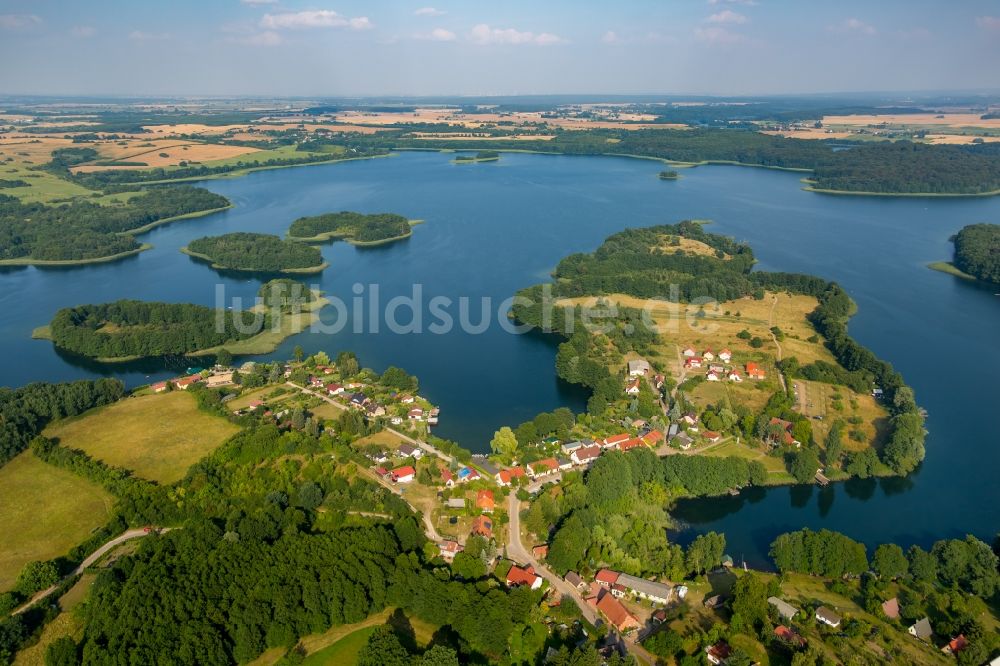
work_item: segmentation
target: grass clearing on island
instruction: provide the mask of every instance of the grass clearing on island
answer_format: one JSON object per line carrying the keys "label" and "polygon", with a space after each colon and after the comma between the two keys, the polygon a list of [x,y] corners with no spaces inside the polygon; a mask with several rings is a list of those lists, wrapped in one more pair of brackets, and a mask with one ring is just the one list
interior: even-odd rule
{"label": "grass clearing on island", "polygon": [[45,436],[57,438],[61,446],[80,449],[102,462],[132,470],[137,476],[167,484],[181,479],[191,465],[202,458],[239,430],[237,426],[219,417],[200,411],[193,396],[179,390],[167,393],[133,397],[54,424],[45,429]]}
{"label": "grass clearing on island", "polygon": [[929,263],[928,268],[937,271],[949,274],[962,279],[972,281],[976,281],[975,277],[963,271],[957,267],[952,262],[944,261]]}
{"label": "grass clearing on island", "polygon": [[[264,332],[249,338],[190,353],[188,356],[196,356],[214,355],[224,348],[234,355],[251,355],[266,354],[274,351],[287,338],[302,332],[320,320],[320,312],[330,301],[320,295],[320,292],[313,290],[315,300],[301,305],[301,312],[295,313],[282,313],[278,325],[269,327]],[[258,310],[264,306],[255,306],[254,310]]]}
{"label": "grass clearing on island", "polygon": [[10,589],[24,565],[31,561],[50,559],[65,553],[88,537],[92,531],[107,521],[114,500],[112,496],[99,486],[70,472],[45,463],[29,452],[23,452],[0,468],[0,533],[3,537],[0,547],[0,590]]}

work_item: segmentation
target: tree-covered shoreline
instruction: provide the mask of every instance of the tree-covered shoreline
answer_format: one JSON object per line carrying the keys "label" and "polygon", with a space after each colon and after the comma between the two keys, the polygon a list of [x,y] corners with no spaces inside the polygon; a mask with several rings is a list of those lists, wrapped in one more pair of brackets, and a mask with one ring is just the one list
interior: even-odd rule
{"label": "tree-covered shoreline", "polygon": [[181,251],[192,256],[209,261],[214,268],[253,272],[316,273],[327,267],[319,249],[301,242],[283,239],[275,235],[243,232],[236,232],[219,236],[198,238],[192,241]]}
{"label": "tree-covered shoreline", "polygon": [[336,212],[315,216],[298,218],[291,224],[288,234],[290,239],[297,240],[320,241],[332,239],[343,239],[355,244],[376,244],[404,238],[411,234],[411,221],[400,215],[388,213],[374,214],[365,214],[349,211]]}
{"label": "tree-covered shoreline", "polygon": [[963,272],[985,282],[1000,285],[1000,224],[974,224],[962,228],[954,239],[954,265]]}

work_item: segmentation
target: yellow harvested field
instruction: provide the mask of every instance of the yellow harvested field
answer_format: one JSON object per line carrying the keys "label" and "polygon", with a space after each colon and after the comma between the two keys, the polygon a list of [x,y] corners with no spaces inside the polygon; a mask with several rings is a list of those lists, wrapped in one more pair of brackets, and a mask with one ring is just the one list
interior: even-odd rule
{"label": "yellow harvested field", "polygon": [[942,144],[965,145],[971,144],[975,142],[993,142],[1000,141],[1000,136],[963,134],[926,134],[925,140],[933,144]]}
{"label": "yellow harvested field", "polygon": [[73,146],[72,140],[61,138],[35,138],[6,136],[0,138],[0,160],[8,156],[14,156],[16,160],[28,163],[41,164],[47,162],[51,159],[51,153],[57,149]]}
{"label": "yellow harvested field", "polygon": [[242,130],[249,126],[245,124],[225,125],[216,126],[194,123],[181,124],[163,125],[144,126],[143,129],[154,135],[163,135],[168,136],[182,134],[223,134],[231,130]]}
{"label": "yellow harvested field", "polygon": [[93,410],[79,417],[58,422],[45,429],[45,436],[58,439],[60,445],[80,449],[105,463],[133,470],[140,477],[164,483],[172,483],[182,478],[190,466],[202,458],[239,430],[237,426],[220,417],[200,411],[193,396],[180,390],[167,393],[128,398],[106,407]]}
{"label": "yellow harvested field", "polygon": [[767,130],[760,133],[773,136],[782,136],[791,138],[806,139],[844,139],[854,137],[855,133],[848,131],[837,131],[821,128],[798,128],[786,130]]}
{"label": "yellow harvested field", "polygon": [[895,114],[875,115],[871,114],[857,115],[825,116],[823,120],[824,125],[850,125],[863,126],[884,124],[895,125],[938,125],[950,127],[965,127],[1000,128],[1000,118],[988,119],[984,120],[979,113],[924,113],[920,114]]}
{"label": "yellow harvested field", "polygon": [[487,136],[467,135],[451,133],[418,133],[413,134],[414,138],[424,140],[445,138],[451,141],[546,141],[554,139],[556,135],[521,135],[499,136]]}
{"label": "yellow harvested field", "polygon": [[535,125],[539,124],[566,129],[586,129],[609,128],[637,129],[652,128],[688,128],[682,124],[642,123],[623,122],[622,120],[609,120],[565,117],[545,118],[541,112],[479,113],[471,114],[463,113],[455,109],[429,108],[419,108],[414,111],[395,112],[373,112],[351,111],[340,113],[335,116],[338,121],[361,125],[374,125],[379,126],[400,124],[445,123],[467,127],[476,128],[503,122],[518,125]]}
{"label": "yellow harvested field", "polygon": [[[123,151],[124,146],[115,146],[117,155],[110,155],[116,160],[132,162],[142,162],[145,166],[85,165],[72,168],[73,173],[84,173],[108,170],[142,169],[152,167],[176,166],[182,162],[193,162],[202,163],[232,158],[259,152],[258,148],[221,144],[181,143],[173,142],[158,142],[170,144],[161,146],[145,147],[135,146],[132,152]],[[138,142],[145,145],[151,142]]]}
{"label": "yellow harvested field", "polygon": [[114,500],[112,496],[99,486],[69,471],[47,464],[29,452],[23,452],[0,468],[0,536],[0,591],[10,589],[24,565],[31,561],[47,560],[68,552],[71,548],[87,539],[92,531],[107,521]]}
{"label": "yellow harvested field", "polygon": [[[714,257],[716,252],[714,248],[701,241],[681,236],[664,236],[662,242],[658,247],[662,254],[673,254],[680,250],[687,254]],[[723,259],[727,260],[731,259],[731,255],[723,253]],[[673,245],[675,238],[678,244]]]}

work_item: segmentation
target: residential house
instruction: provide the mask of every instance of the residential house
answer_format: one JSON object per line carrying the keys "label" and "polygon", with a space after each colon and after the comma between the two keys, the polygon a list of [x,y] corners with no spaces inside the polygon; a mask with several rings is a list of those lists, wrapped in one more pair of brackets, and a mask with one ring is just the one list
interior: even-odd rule
{"label": "residential house", "polygon": [[670,600],[674,589],[672,585],[648,580],[627,574],[621,573],[617,577],[616,584],[629,590],[637,597],[641,599],[648,600],[654,603],[665,604]]}
{"label": "residential house", "polygon": [[387,453],[383,450],[379,450],[369,455],[368,458],[374,462],[381,465],[389,461],[389,457]]}
{"label": "residential house", "polygon": [[414,403],[415,399],[412,395],[404,395],[400,397],[400,403],[404,404],[410,404]]}
{"label": "residential house", "polygon": [[484,489],[478,491],[476,499],[476,507],[484,513],[492,513],[495,506],[494,494],[492,490]]}
{"label": "residential house", "polygon": [[766,372],[757,362],[748,362],[745,367],[747,376],[756,380],[762,380],[766,378]]}
{"label": "residential house", "polygon": [[547,544],[540,544],[532,547],[532,556],[538,559],[546,559],[548,552],[548,548],[549,548]]}
{"label": "residential house", "polygon": [[933,631],[928,617],[924,617],[912,625],[908,629],[908,633],[923,641],[928,641],[933,634]]}
{"label": "residential house", "polygon": [[627,433],[622,433],[608,437],[603,440],[601,446],[606,449],[616,447],[621,443],[631,438],[631,435]]}
{"label": "residential house", "polygon": [[620,573],[607,569],[601,569],[595,574],[594,581],[601,586],[610,589],[617,581]]}
{"label": "residential house", "polygon": [[385,467],[379,466],[374,470],[378,477],[384,479],[389,477],[390,473]]}
{"label": "residential house", "polygon": [[198,382],[203,378],[198,374],[194,374],[174,380],[173,382],[176,388],[183,390],[186,390],[191,385]]}
{"label": "residential house", "polygon": [[493,524],[492,519],[485,515],[475,516],[472,522],[471,530],[471,534],[477,536],[481,536],[488,539],[492,539],[493,535]]}
{"label": "residential house", "polygon": [[706,647],[705,651],[708,662],[716,666],[722,666],[729,658],[732,652],[730,645],[725,640],[720,640],[710,646]]}
{"label": "residential house", "polygon": [[624,633],[641,628],[637,618],[630,613],[614,596],[606,591],[602,591],[598,596],[595,606],[619,632]]}
{"label": "residential house", "polygon": [[732,354],[728,348],[724,348],[718,353],[718,357],[722,362],[727,363],[731,362]]}
{"label": "residential house", "polygon": [[964,635],[961,634],[956,637],[951,639],[948,644],[942,648],[942,652],[949,655],[956,655],[960,652],[968,647],[968,641]]}
{"label": "residential house", "polygon": [[641,448],[645,446],[644,441],[640,438],[636,437],[622,442],[618,445],[618,449],[623,452],[626,452],[633,449],[637,448]]}
{"label": "residential house", "polygon": [[408,419],[414,421],[422,421],[424,417],[424,410],[418,406],[414,408],[410,409],[407,415]]}
{"label": "residential house", "polygon": [[649,447],[654,448],[664,441],[664,434],[658,430],[654,429],[641,436],[643,443]]}
{"label": "residential house", "polygon": [[457,473],[457,481],[461,483],[478,480],[482,477],[476,469],[469,467],[461,467]]}
{"label": "residential house", "polygon": [[640,379],[631,379],[626,383],[625,390],[626,395],[638,395],[642,389],[640,388],[641,380]]}
{"label": "residential house", "polygon": [[586,446],[585,442],[580,440],[574,440],[574,441],[563,443],[560,448],[563,454],[570,455],[577,450],[585,446]]}
{"label": "residential house", "polygon": [[526,586],[533,590],[539,588],[542,583],[542,577],[536,574],[532,566],[523,568],[515,564],[511,566],[507,574],[505,583],[509,587],[522,586]]}
{"label": "residential house", "polygon": [[703,435],[706,440],[711,443],[715,443],[721,440],[721,434],[717,432],[711,431],[706,430]]}
{"label": "residential house", "polygon": [[899,619],[900,615],[900,611],[897,597],[894,597],[886,601],[881,606],[882,610],[886,617],[890,619]]}
{"label": "residential house", "polygon": [[315,388],[321,388],[324,386],[324,382],[321,378],[314,376],[309,376],[309,383],[310,387]]}
{"label": "residential house", "polygon": [[[798,446],[799,444],[792,434],[793,424],[790,422],[776,417],[772,417],[769,422],[770,425],[778,425],[783,428],[782,443],[786,445],[794,445]],[[772,439],[772,443],[776,443]]]}
{"label": "residential house", "polygon": [[732,370],[728,375],[729,381],[738,383],[742,381],[742,377],[737,370]]}
{"label": "residential house", "polygon": [[676,443],[678,447],[682,450],[688,450],[692,446],[693,442],[692,438],[685,433],[681,433],[674,438],[672,442]]}
{"label": "residential house", "polygon": [[656,374],[653,379],[653,383],[654,387],[658,390],[662,389],[665,384],[666,379],[664,374]]}
{"label": "residential house", "polygon": [[706,375],[706,380],[712,382],[716,382],[720,381],[719,375],[713,371],[709,371]]}
{"label": "residential house", "polygon": [[786,620],[791,620],[798,614],[799,610],[795,607],[781,599],[771,595],[767,600],[770,605],[774,607],[782,618]]}
{"label": "residential house", "polygon": [[151,388],[154,393],[159,393],[165,391],[167,388],[167,381],[161,381],[155,383],[151,385]]}
{"label": "residential house", "polygon": [[558,462],[553,458],[547,458],[528,464],[528,474],[533,478],[544,476],[557,472],[559,468]]}
{"label": "residential house", "polygon": [[364,393],[360,392],[356,392],[351,395],[350,399],[350,403],[352,407],[360,408],[364,405],[367,400],[367,398]]}
{"label": "residential house", "polygon": [[233,384],[233,374],[232,370],[227,372],[222,372],[214,374],[205,379],[206,386],[210,388],[214,388]]}
{"label": "residential house", "polygon": [[595,445],[575,450],[571,456],[572,462],[577,465],[583,465],[588,464],[593,460],[600,456],[602,447]]}
{"label": "residential house", "polygon": [[457,553],[463,551],[463,546],[456,541],[450,540],[444,540],[439,543],[439,555],[448,562],[452,561]]}
{"label": "residential house", "polygon": [[628,360],[628,374],[633,377],[638,377],[645,376],[651,372],[651,365],[644,359]]}
{"label": "residential house", "polygon": [[570,571],[565,574],[564,580],[568,583],[572,585],[579,590],[583,588],[585,584],[581,577],[575,571]]}
{"label": "residential house", "polygon": [[423,448],[407,443],[401,443],[397,449],[397,454],[401,457],[411,457],[417,460],[423,457],[424,453]]}
{"label": "residential house", "polygon": [[525,470],[521,466],[499,471],[495,476],[498,485],[505,487],[510,486],[514,479],[523,478],[526,476]]}
{"label": "residential house", "polygon": [[697,416],[692,413],[686,413],[681,417],[681,421],[687,426],[696,426],[698,422]]}
{"label": "residential house", "polygon": [[725,374],[726,367],[716,364],[710,364],[708,370],[719,375]]}
{"label": "residential house", "polygon": [[698,368],[702,368],[702,359],[699,357],[691,357],[686,360],[684,366],[689,369]]}
{"label": "residential house", "polygon": [[668,429],[667,436],[668,441],[673,439],[679,432],[679,425],[675,423],[671,423]]}
{"label": "residential house", "polygon": [[815,618],[820,622],[827,625],[832,628],[837,628],[840,624],[842,620],[841,616],[831,609],[824,606],[821,606],[815,610]]}
{"label": "residential house", "polygon": [[395,483],[409,483],[413,481],[416,473],[414,468],[411,466],[404,466],[392,470],[390,474],[391,480]]}
{"label": "residential house", "polygon": [[455,487],[454,486],[456,482],[455,475],[450,469],[445,467],[441,467],[440,469],[442,484],[447,488]]}
{"label": "residential house", "polygon": [[696,356],[696,352],[693,348],[687,347],[689,348],[685,348],[682,352],[682,355],[687,358],[695,357]]}
{"label": "residential house", "polygon": [[715,359],[715,355],[710,349],[706,349],[702,355],[702,358],[706,361],[710,362]]}
{"label": "residential house", "polygon": [[385,407],[379,404],[372,402],[370,402],[366,405],[365,410],[366,414],[370,417],[378,417],[383,416],[387,413]]}
{"label": "residential house", "polygon": [[325,386],[327,393],[331,396],[336,396],[342,394],[345,390],[343,386],[337,383],[330,383]]}
{"label": "residential house", "polygon": [[450,498],[445,502],[445,506],[449,509],[464,510],[466,507],[466,501],[464,497],[458,497],[456,498]]}
{"label": "residential house", "polygon": [[431,409],[427,418],[427,423],[430,425],[438,425],[439,419],[440,409],[435,407]]}

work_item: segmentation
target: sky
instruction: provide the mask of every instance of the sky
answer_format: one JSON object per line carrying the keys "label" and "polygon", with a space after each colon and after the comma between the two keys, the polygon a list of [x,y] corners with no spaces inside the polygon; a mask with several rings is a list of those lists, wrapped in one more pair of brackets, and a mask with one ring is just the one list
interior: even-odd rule
{"label": "sky", "polygon": [[800,0],[508,0],[488,3],[471,0],[168,0],[0,0],[0,94],[225,96],[230,95],[302,96],[604,94],[693,94],[742,95],[882,91],[999,90],[1000,86],[1000,0],[927,1],[923,0],[838,1]]}

